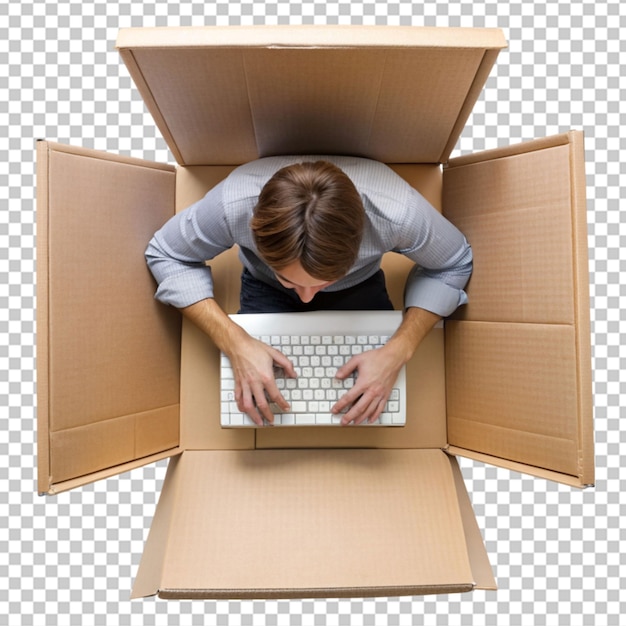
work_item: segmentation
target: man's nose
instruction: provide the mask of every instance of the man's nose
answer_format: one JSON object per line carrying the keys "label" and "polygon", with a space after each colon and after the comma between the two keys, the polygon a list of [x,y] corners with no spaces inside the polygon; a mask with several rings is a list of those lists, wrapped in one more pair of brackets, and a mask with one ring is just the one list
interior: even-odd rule
{"label": "man's nose", "polygon": [[309,303],[320,289],[319,287],[299,287],[295,290],[297,294],[303,303]]}

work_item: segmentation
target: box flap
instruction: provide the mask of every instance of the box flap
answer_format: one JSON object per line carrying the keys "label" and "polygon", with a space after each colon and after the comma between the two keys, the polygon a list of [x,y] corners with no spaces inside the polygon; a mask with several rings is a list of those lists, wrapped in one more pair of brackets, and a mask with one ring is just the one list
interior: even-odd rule
{"label": "box flap", "polygon": [[180,165],[236,164],[275,154],[353,154],[392,163],[445,163],[460,134],[500,49],[506,45],[501,29],[337,26],[155,28],[121,29],[116,45],[146,104]]}
{"label": "box flap", "polygon": [[475,516],[469,496],[464,481],[462,473],[455,457],[449,457],[454,477],[460,510],[463,522],[469,557],[476,589],[487,590],[496,590],[497,586],[484,544],[483,538]]}
{"label": "box flap", "polygon": [[137,577],[132,597],[156,594],[164,598],[266,598],[412,595],[468,591],[475,587],[475,571],[481,570],[475,555],[482,549],[473,541],[469,549],[465,522],[457,488],[455,473],[446,454],[439,450],[316,450],[185,451],[169,471]]}
{"label": "box flap", "polygon": [[591,379],[589,287],[583,137],[577,132],[452,160],[444,172],[443,213],[465,233],[474,250],[474,272],[468,287],[469,304],[446,323],[446,371],[448,440],[454,451],[501,465],[581,486],[593,483],[594,470]]}
{"label": "box flap", "polygon": [[38,142],[37,341],[39,492],[51,493],[109,475],[164,456],[179,445],[180,315],[155,303],[153,282],[142,255],[152,234],[174,211],[175,170],[171,167],[43,142]]}

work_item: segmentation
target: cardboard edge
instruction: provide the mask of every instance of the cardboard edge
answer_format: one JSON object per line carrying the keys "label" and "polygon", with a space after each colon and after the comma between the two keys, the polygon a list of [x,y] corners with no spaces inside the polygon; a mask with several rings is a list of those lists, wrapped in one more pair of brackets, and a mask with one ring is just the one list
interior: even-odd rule
{"label": "cardboard edge", "polygon": [[176,174],[176,166],[75,146],[51,142],[41,138],[36,145],[36,173],[37,179],[36,192],[37,206],[36,217],[37,239],[37,283],[36,287],[37,311],[36,322],[37,380],[37,492],[41,495],[53,495],[131,470],[171,456],[180,449],[174,448],[101,470],[94,473],[56,482],[51,473],[50,454],[51,450],[49,426],[50,416],[49,393],[49,248],[48,244],[49,230],[49,210],[50,182],[49,173],[50,155],[55,152],[113,162],[131,166],[148,168]]}
{"label": "cardboard edge", "polygon": [[344,588],[268,589],[205,590],[184,590],[160,589],[157,594],[160,599],[170,600],[272,600],[345,598],[360,598],[414,596],[434,595],[471,592],[475,589],[475,585],[440,585],[412,587],[350,587]]}
{"label": "cardboard edge", "polygon": [[583,485],[593,485],[595,480],[594,437],[593,414],[593,396],[591,374],[591,344],[589,274],[586,187],[584,144],[584,135],[582,131],[570,131],[568,135],[571,145],[570,155],[572,214],[572,228],[574,239],[573,262],[575,297],[574,309],[576,334],[578,404],[580,408],[579,437],[581,447],[580,470],[580,480]]}
{"label": "cardboard edge", "polygon": [[172,173],[176,173],[176,166],[169,164],[150,161],[134,157],[111,153],[107,152],[83,147],[40,140],[37,144],[45,144],[48,152],[60,152],[83,157],[109,161],[140,167],[146,167],[152,169],[156,169]]}
{"label": "cardboard edge", "polygon": [[179,480],[176,470],[183,452],[171,458],[169,463],[159,499],[153,518],[133,586],[130,599],[142,598],[156,595],[159,591],[168,544],[168,538],[172,517],[175,511]]}
{"label": "cardboard edge", "polygon": [[183,156],[169,128],[143,75],[132,51],[127,49],[119,49],[119,53],[126,67],[146,106],[150,112],[158,128],[162,134],[177,163],[181,165],[186,165]]}
{"label": "cardboard edge", "polygon": [[40,486],[39,491],[39,495],[45,495],[54,496],[64,492],[109,478],[145,466],[181,453],[183,448],[177,447],[135,460],[108,468],[86,475],[54,483],[48,483],[47,478]]}
{"label": "cardboard edge", "polygon": [[544,138],[535,139],[508,146],[501,147],[456,157],[443,164],[445,169],[449,169],[455,167],[461,167],[475,164],[528,153],[554,147],[568,145],[570,142],[570,133],[565,133]]}
{"label": "cardboard edge", "polygon": [[440,163],[446,163],[449,159],[451,154],[464,128],[485,85],[499,53],[500,48],[486,50],[471,87],[468,92],[464,103],[455,124],[452,129],[449,139],[440,157]]}
{"label": "cardboard edge", "polygon": [[560,473],[542,468],[528,465],[521,463],[454,446],[449,446],[445,451],[452,456],[459,456],[490,465],[508,470],[532,476],[572,487],[582,488],[593,487],[593,484],[583,482],[582,477]]}
{"label": "cardboard edge", "polygon": [[448,455],[451,466],[458,499],[459,507],[463,524],[471,569],[474,577],[475,589],[486,590],[497,590],[497,586],[481,532],[479,528],[467,489],[457,459],[453,456]]}
{"label": "cardboard edge", "polygon": [[453,47],[493,49],[505,48],[507,44],[502,29],[493,28],[395,26],[349,25],[278,25],[248,26],[147,27],[123,28],[118,31],[116,47],[119,51],[132,48],[211,47],[235,47],[239,48],[272,47],[312,48],[321,47]]}
{"label": "cardboard edge", "polygon": [[37,489],[40,494],[48,493],[51,488],[50,477],[49,405],[49,303],[48,299],[49,285],[48,233],[49,181],[48,171],[49,167],[49,142],[40,139],[36,146],[36,176],[37,180],[36,191],[36,227],[37,249],[36,270],[37,274],[36,287],[36,342],[37,364],[37,468],[38,472]]}

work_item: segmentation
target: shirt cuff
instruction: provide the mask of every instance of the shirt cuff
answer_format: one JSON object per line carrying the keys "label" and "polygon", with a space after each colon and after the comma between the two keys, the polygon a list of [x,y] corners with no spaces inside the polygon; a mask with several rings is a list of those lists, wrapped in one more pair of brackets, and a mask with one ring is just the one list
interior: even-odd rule
{"label": "shirt cuff", "polygon": [[213,297],[213,283],[210,267],[198,269],[197,268],[165,278],[158,286],[154,297],[161,302],[175,307],[180,309],[184,308],[204,299]]}
{"label": "shirt cuff", "polygon": [[439,280],[423,275],[414,276],[410,276],[405,291],[405,307],[418,307],[429,311],[445,318],[452,314],[459,306],[467,303],[468,299],[464,290],[449,285]]}

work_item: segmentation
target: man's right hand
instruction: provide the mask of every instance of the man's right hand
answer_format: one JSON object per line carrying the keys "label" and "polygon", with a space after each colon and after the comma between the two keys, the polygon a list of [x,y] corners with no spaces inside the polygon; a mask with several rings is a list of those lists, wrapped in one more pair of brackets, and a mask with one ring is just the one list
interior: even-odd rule
{"label": "man's right hand", "polygon": [[268,345],[251,337],[247,332],[228,317],[213,298],[208,298],[182,309],[182,313],[211,338],[215,344],[230,360],[235,379],[235,397],[239,410],[247,414],[257,425],[262,426],[264,418],[270,425],[275,420],[269,405],[271,401],[283,409],[288,410],[289,406],[278,389],[274,375],[274,365],[282,368],[287,377],[297,377],[293,364],[284,354]]}
{"label": "man's right hand", "polygon": [[227,355],[231,363],[235,380],[235,398],[239,410],[245,413],[260,427],[264,424],[263,419],[273,425],[274,416],[269,406],[270,402],[276,404],[284,411],[289,411],[289,405],[278,389],[274,375],[275,366],[283,369],[287,377],[297,377],[293,364],[284,354],[268,345],[245,334],[238,340]]}

